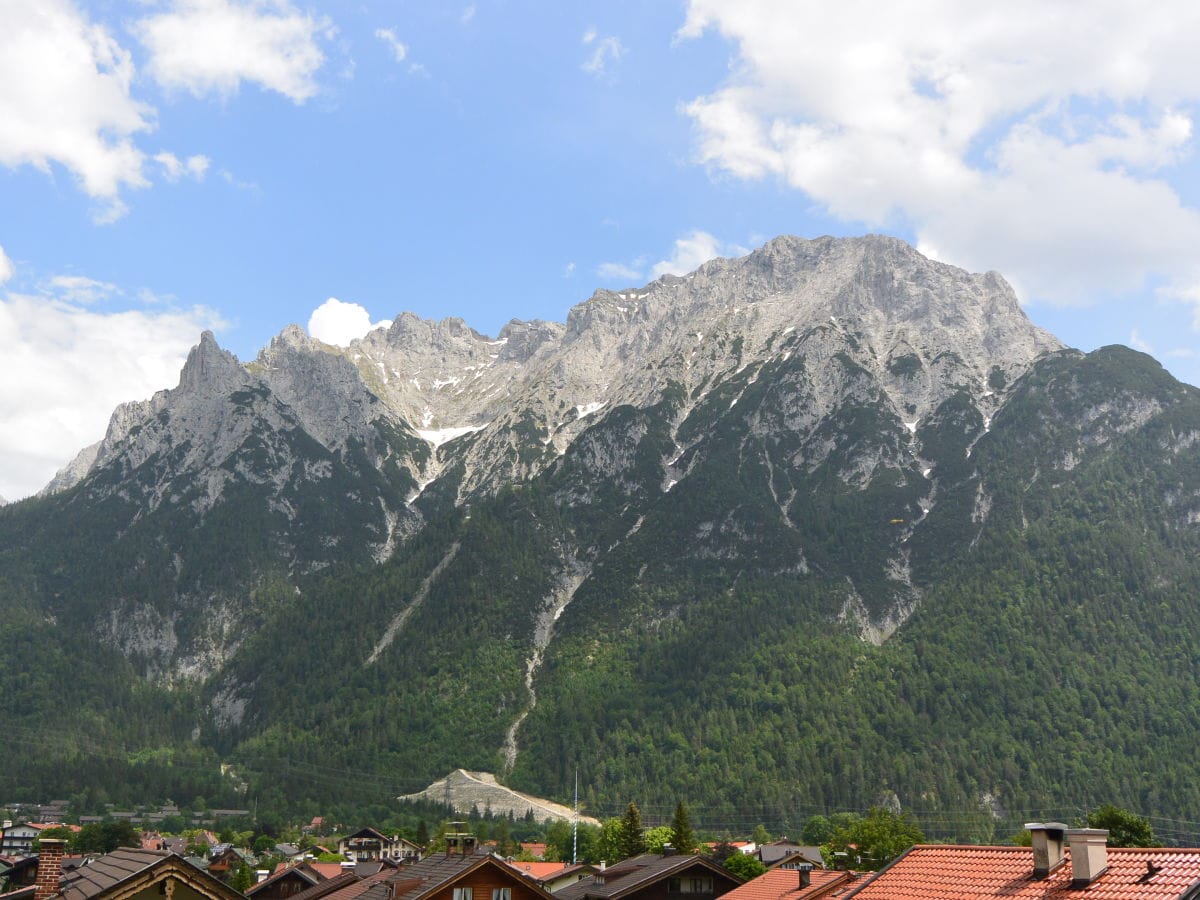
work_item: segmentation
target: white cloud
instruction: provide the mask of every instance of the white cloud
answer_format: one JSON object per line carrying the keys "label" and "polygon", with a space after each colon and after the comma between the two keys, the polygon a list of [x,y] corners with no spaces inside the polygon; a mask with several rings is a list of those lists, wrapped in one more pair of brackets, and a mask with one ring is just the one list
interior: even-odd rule
{"label": "white cloud", "polygon": [[642,279],[642,275],[639,269],[618,262],[603,262],[597,268],[596,273],[602,280],[630,282]]}
{"label": "white cloud", "polygon": [[596,77],[605,77],[611,73],[611,69],[628,51],[616,36],[599,36],[595,28],[588,28],[582,37],[582,43],[593,48],[590,55],[581,66],[582,70]]}
{"label": "white cloud", "polygon": [[473,21],[477,13],[476,5],[472,4],[466,7],[461,14],[459,20],[461,25],[466,25]]}
{"label": "white cloud", "polygon": [[1155,356],[1155,352],[1152,346],[1142,338],[1137,329],[1133,329],[1130,333],[1129,338],[1129,344],[1132,348]]}
{"label": "white cloud", "polygon": [[197,181],[203,181],[211,162],[205,155],[194,155],[181,160],[174,154],[163,150],[154,156],[154,160],[159,163],[163,170],[163,174],[166,180],[173,183],[179,181],[185,174]]}
{"label": "white cloud", "polygon": [[214,93],[225,96],[236,93],[244,81],[254,83],[301,103],[317,94],[315,75],[325,61],[317,39],[333,32],[327,20],[302,13],[285,0],[173,0],[168,11],[138,20],[133,29],[150,54],[147,71],[165,88],[186,90],[199,97]]}
{"label": "white cloud", "polygon": [[385,43],[390,50],[396,62],[402,62],[406,59],[408,52],[407,46],[397,38],[394,30],[389,28],[379,28],[374,31],[375,37]]}
{"label": "white cloud", "polygon": [[49,279],[50,293],[59,300],[74,304],[91,304],[120,292],[115,284],[77,275],[59,275]]}
{"label": "white cloud", "polygon": [[386,320],[372,323],[368,311],[357,303],[347,303],[331,297],[313,311],[308,322],[308,333],[315,339],[338,346],[348,346],[353,339],[360,338],[372,330],[390,325],[390,321]]}
{"label": "white cloud", "polygon": [[695,230],[674,242],[673,254],[669,259],[661,260],[652,267],[651,278],[658,278],[665,274],[683,275],[694,270],[704,263],[720,255],[720,243],[712,234],[699,230]]}
{"label": "white cloud", "polygon": [[619,281],[627,283],[640,280],[653,280],[667,274],[683,275],[693,271],[706,262],[720,256],[743,255],[750,251],[736,244],[725,244],[708,232],[696,229],[675,240],[670,257],[659,261],[650,268],[648,276],[643,274],[646,262],[644,256],[628,264],[617,262],[606,262],[598,265],[596,273],[604,281]]}
{"label": "white cloud", "polygon": [[224,327],[218,315],[207,309],[98,312],[79,305],[48,297],[10,294],[0,301],[0,401],[0,494],[13,500],[37,491],[82,448],[102,438],[111,412],[119,402],[146,398],[159,389],[174,386],[187,353],[203,329]]}
{"label": "white cloud", "polygon": [[67,0],[40,0],[36,3],[0,2],[0,163],[11,168],[29,164],[49,174],[52,162],[61,165],[75,177],[85,194],[101,202],[97,220],[104,221],[119,217],[125,209],[118,196],[122,189],[147,186],[143,171],[145,155],[134,143],[134,136],[153,127],[153,109],[133,98],[130,87],[135,73],[130,55],[102,26],[92,23]]}
{"label": "white cloud", "polygon": [[11,279],[15,272],[14,266],[11,260],[5,252],[3,246],[0,246],[0,285]]}
{"label": "white cloud", "polygon": [[[563,277],[565,278],[569,278],[573,276],[576,269],[576,265],[574,261],[569,261],[564,268]],[[0,249],[0,255],[2,255],[2,249]],[[3,280],[1,276],[0,280]]]}
{"label": "white cloud", "polygon": [[696,130],[699,160],[740,179],[775,177],[811,197],[844,221],[915,231],[921,247],[968,269],[1000,269],[1030,298],[1066,304],[1135,291],[1154,281],[1166,281],[1171,295],[1200,304],[1200,212],[1186,204],[1169,180],[1193,149],[1192,107],[1200,98],[1200,69],[1194,65],[1194,37],[1200,30],[1200,7],[1186,0],[1165,0],[1147,7],[1124,4],[1046,4],[1038,0],[1017,0],[1002,7],[942,0],[911,0],[885,5],[862,0],[804,6],[803,14],[788,0],[690,0],[683,39],[715,29],[735,44],[736,55],[728,82],[685,106]]}

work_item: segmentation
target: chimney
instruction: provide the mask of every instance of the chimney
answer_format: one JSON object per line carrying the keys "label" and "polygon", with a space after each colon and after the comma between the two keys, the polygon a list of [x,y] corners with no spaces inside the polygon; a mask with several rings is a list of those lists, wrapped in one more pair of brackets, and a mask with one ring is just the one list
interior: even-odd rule
{"label": "chimney", "polygon": [[1080,828],[1068,830],[1066,834],[1070,849],[1072,873],[1072,886],[1078,887],[1090,884],[1102,875],[1108,868],[1106,843],[1109,831],[1105,829]]}
{"label": "chimney", "polygon": [[1062,823],[1052,822],[1050,823],[1026,823],[1025,827],[1031,832],[1034,867],[1033,872],[1035,877],[1044,878],[1059,867],[1064,861],[1064,835],[1068,827]]}
{"label": "chimney", "polygon": [[811,873],[814,866],[810,863],[800,863],[797,867],[799,878],[799,888],[803,888],[808,887],[811,883]]}
{"label": "chimney", "polygon": [[38,856],[38,863],[35,887],[34,900],[44,900],[58,893],[62,861],[67,840],[46,838],[41,840]]}
{"label": "chimney", "polygon": [[670,857],[675,855],[675,850],[674,846],[670,843],[665,843],[662,847],[662,857]]}

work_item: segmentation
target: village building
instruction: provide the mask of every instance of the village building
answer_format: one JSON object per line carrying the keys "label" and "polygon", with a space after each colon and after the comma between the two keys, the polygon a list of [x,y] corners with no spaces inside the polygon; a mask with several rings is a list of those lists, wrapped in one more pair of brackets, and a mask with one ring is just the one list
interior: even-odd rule
{"label": "village building", "polygon": [[1,896],[6,900],[243,900],[242,895],[212,876],[173,853],[139,848],[121,848],[103,856],[86,860],[71,869],[62,866],[65,841],[47,838],[41,842],[36,883]]}
{"label": "village building", "polygon": [[743,883],[741,879],[701,855],[667,853],[663,854],[647,854],[624,860],[559,890],[555,896],[564,900],[713,900],[726,894]]}
{"label": "village building", "polygon": [[338,853],[355,862],[377,861],[386,860],[399,863],[415,862],[421,858],[422,847],[397,835],[388,837],[372,827],[366,827],[340,840],[338,844]]}
{"label": "village building", "polygon": [[560,889],[600,872],[599,868],[590,864],[575,864],[559,862],[537,862],[507,861],[509,865],[525,877],[530,878],[552,893],[557,893]]}

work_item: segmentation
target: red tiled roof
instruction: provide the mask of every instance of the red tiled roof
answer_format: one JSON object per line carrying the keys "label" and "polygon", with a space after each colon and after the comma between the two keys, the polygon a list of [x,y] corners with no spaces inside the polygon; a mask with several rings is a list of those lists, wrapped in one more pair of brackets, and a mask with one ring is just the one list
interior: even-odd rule
{"label": "red tiled roof", "polygon": [[532,862],[510,861],[506,863],[522,874],[527,875],[540,881],[558,874],[568,868],[570,864],[559,862]]}
{"label": "red tiled roof", "polygon": [[1184,897],[1192,887],[1200,887],[1200,849],[1155,849],[1107,848],[1108,869],[1087,886],[1073,888],[1069,849],[1065,852],[1066,862],[1042,879],[1033,877],[1032,850],[1022,847],[917,845],[846,896],[861,900],[970,900],[974,898],[1003,898],[1007,900],[1070,900],[1075,897],[1090,900],[1173,900]]}
{"label": "red tiled roof", "polygon": [[336,877],[345,871],[340,863],[330,862],[308,862],[307,865],[327,879]]}
{"label": "red tiled roof", "polygon": [[799,873],[795,870],[773,869],[722,896],[722,900],[809,900],[826,896],[836,888],[853,883],[855,877],[849,872],[815,868],[809,873],[810,885],[801,889],[799,883]]}

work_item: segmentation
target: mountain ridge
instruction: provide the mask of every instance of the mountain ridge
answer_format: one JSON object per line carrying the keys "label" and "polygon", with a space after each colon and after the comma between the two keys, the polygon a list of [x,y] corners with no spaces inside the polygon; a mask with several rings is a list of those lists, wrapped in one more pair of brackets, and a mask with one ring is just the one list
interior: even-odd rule
{"label": "mountain ridge", "polygon": [[[780,816],[804,803],[862,806],[889,792],[909,804],[975,808],[971,828],[998,828],[1006,810],[1086,792],[1077,746],[1058,737],[1059,727],[1094,741],[1109,797],[1177,810],[1200,786],[1175,760],[1200,722],[1172,723],[1172,710],[1200,698],[1200,684],[1178,662],[1200,630],[1187,596],[1200,582],[1200,392],[1176,382],[1148,357],[1120,347],[1079,354],[1031,324],[1004,279],[935,263],[891,237],[806,240],[783,236],[748,255],[620,291],[597,291],[558,324],[511,322],[493,339],[452,318],[430,323],[408,313],[343,349],[321,344],[291,325],[244,366],[204,335],[174,389],[116,411],[105,440],[75,483],[0,512],[0,604],[61,651],[114,672],[113,696],[145,696],[174,749],[229,759],[281,807],[315,790],[290,772],[300,763],[432,778],[457,768],[497,772],[528,793],[563,797],[578,765],[593,810],[637,794],[665,803],[685,794],[721,806],[751,787]],[[1116,753],[1141,730],[1163,744],[1148,751],[1161,785],[1139,789],[1132,759]],[[1180,625],[1178,635],[1137,619],[1143,603]],[[130,730],[127,714],[103,704],[102,731]],[[1039,745],[1052,749],[1057,779],[1027,760]],[[1106,679],[1097,621],[1116,629]],[[1057,657],[1068,659],[1081,685],[1055,671]],[[25,717],[49,715],[40,700]]]}

